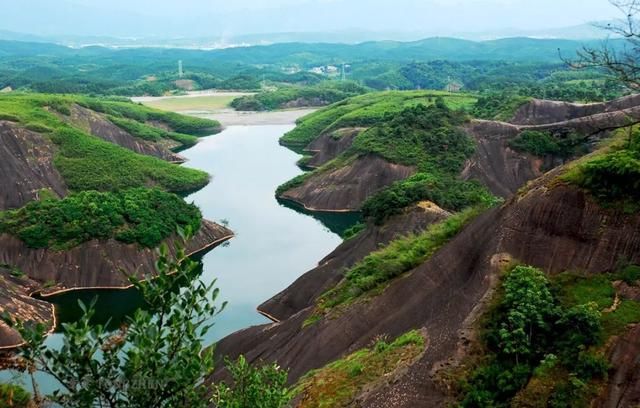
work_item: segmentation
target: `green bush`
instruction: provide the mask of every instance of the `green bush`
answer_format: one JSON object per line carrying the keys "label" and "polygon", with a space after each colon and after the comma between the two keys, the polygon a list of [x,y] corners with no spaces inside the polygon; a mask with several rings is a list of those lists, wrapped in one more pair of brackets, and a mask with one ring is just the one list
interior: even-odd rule
{"label": "green bush", "polygon": [[73,128],[61,128],[51,136],[52,141],[59,146],[59,153],[54,157],[54,162],[70,189],[77,191],[91,190],[110,191],[155,184],[174,192],[187,192],[205,186],[209,180],[208,174],[198,170],[180,167],[153,157],[140,155],[121,147],[88,135]]}
{"label": "green bush", "polygon": [[472,112],[474,116],[481,119],[492,120],[507,121],[511,120],[519,108],[531,100],[531,97],[525,97],[502,92],[492,92],[479,97],[473,108]]}
{"label": "green bush", "polygon": [[191,146],[197,143],[197,137],[184,134],[180,134],[175,132],[169,132],[159,128],[155,127],[130,119],[112,116],[108,116],[108,119],[113,123],[122,129],[134,136],[146,140],[156,142],[166,139],[171,139],[177,141],[182,145],[181,147]]}
{"label": "green bush", "polygon": [[607,152],[598,154],[583,162],[578,164],[563,176],[563,180],[577,185],[587,190],[605,206],[617,206],[629,212],[635,212],[640,210],[640,133],[636,132],[631,139],[622,145],[614,146]]}
{"label": "green bush", "polygon": [[400,181],[368,198],[363,205],[362,213],[365,218],[371,218],[378,224],[382,224],[390,216],[401,213],[403,209],[412,204],[426,200],[433,202],[450,211],[458,211],[471,206],[477,206],[490,207],[498,203],[498,199],[494,196],[482,185],[476,181],[462,181],[451,176],[437,176],[426,173],[419,173],[407,179]]}
{"label": "green bush", "polygon": [[73,194],[61,200],[47,200],[31,202],[21,209],[5,212],[0,215],[0,231],[17,236],[31,248],[51,248],[56,250],[67,249],[93,239],[116,239],[126,243],[136,243],[142,246],[152,248],[157,246],[180,227],[196,231],[200,228],[201,216],[199,209],[193,205],[185,203],[180,197],[157,189],[138,188],[114,193],[108,193],[89,191]]}
{"label": "green bush", "polygon": [[31,399],[31,395],[23,388],[19,386],[11,384],[0,384],[0,408],[27,408],[29,405]]}
{"label": "green bush", "polygon": [[580,148],[584,148],[584,138],[574,133],[553,135],[548,132],[525,130],[514,139],[509,142],[510,147],[518,151],[530,153],[539,157],[552,156],[566,159],[576,154]]}
{"label": "green bush", "polygon": [[540,406],[561,406],[570,397],[577,405],[590,390],[589,382],[606,377],[608,364],[602,355],[591,351],[591,347],[601,344],[604,318],[594,302],[583,304],[575,304],[576,299],[560,292],[572,290],[571,286],[580,280],[563,279],[561,289],[555,289],[541,270],[526,266],[517,266],[508,272],[499,289],[498,300],[489,311],[484,324],[482,339],[488,351],[482,363],[475,368],[467,380],[462,407],[508,407],[513,397],[529,383],[530,378],[534,376],[551,384],[553,388],[547,396],[538,395],[549,400],[539,400]]}
{"label": "green bush", "polygon": [[433,91],[390,91],[370,93],[350,98],[336,103],[304,117],[299,122],[296,128],[281,138],[281,143],[287,146],[304,147],[322,134],[348,127],[369,127],[380,123],[400,112],[405,108],[421,104],[430,105],[434,103],[435,98],[442,97],[450,109],[459,109],[471,106],[477,100],[469,95],[461,94],[449,94],[445,92]]}

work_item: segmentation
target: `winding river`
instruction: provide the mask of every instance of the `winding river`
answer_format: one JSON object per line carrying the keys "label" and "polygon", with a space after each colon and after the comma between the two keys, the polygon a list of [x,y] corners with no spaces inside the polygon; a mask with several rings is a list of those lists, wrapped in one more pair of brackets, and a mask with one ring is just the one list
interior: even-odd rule
{"label": "winding river", "polygon": [[[335,231],[354,220],[343,215],[324,216],[321,221],[278,202],[274,194],[277,186],[301,173],[296,162],[301,156],[278,144],[278,139],[294,127],[294,123],[284,124],[279,117],[278,124],[264,124],[245,126],[230,126],[217,135],[204,138],[190,149],[180,153],[188,159],[186,166],[203,170],[213,175],[211,183],[203,189],[185,198],[200,207],[205,218],[219,222],[227,222],[236,235],[228,244],[215,249],[202,257],[203,271],[201,279],[206,283],[216,280],[216,286],[221,289],[220,300],[229,302],[227,308],[215,318],[215,325],[206,338],[206,344],[210,344],[231,333],[249,326],[269,322],[255,310],[258,305],[286,287],[340,244],[341,239]],[[134,290],[117,291],[115,290],[71,292],[54,298],[59,321],[73,320],[77,315],[77,302],[79,298],[86,302],[98,296],[97,308],[100,321],[112,318],[115,323],[140,305],[140,298]],[[56,388],[55,384],[41,377],[42,391],[48,392]],[[60,341],[59,335],[54,334],[47,340],[54,348]]]}

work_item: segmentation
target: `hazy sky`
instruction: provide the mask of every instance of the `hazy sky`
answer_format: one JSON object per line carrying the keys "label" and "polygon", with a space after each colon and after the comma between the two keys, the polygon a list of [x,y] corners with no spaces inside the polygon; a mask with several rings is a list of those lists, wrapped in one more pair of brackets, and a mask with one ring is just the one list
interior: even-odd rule
{"label": "hazy sky", "polygon": [[0,0],[0,9],[3,17],[0,21],[0,29],[37,34],[62,34],[136,36],[146,35],[190,37],[208,35],[236,35],[261,32],[362,30],[382,32],[416,32],[446,35],[464,32],[498,31],[505,29],[541,29],[577,25],[588,22],[618,17],[619,13],[605,0],[227,0]]}

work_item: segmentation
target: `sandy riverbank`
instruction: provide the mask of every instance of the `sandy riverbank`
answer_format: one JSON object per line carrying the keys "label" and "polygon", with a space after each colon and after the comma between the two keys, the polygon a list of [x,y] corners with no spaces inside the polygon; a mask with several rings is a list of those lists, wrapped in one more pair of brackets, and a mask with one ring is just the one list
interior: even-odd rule
{"label": "sandy riverbank", "polygon": [[236,111],[228,107],[229,103],[236,98],[249,93],[213,91],[195,91],[183,96],[149,97],[135,97],[131,100],[156,108],[188,115],[214,119],[220,122],[224,127],[233,126],[287,125],[295,123],[297,119],[315,111],[318,108],[306,108],[267,112],[246,112]]}

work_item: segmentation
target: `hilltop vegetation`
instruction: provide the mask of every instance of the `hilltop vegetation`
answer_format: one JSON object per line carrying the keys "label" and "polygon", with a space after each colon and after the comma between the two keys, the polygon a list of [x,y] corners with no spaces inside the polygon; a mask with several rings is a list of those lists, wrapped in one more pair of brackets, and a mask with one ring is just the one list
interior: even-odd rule
{"label": "hilltop vegetation", "polygon": [[353,96],[360,95],[366,93],[368,89],[354,82],[347,82],[327,81],[311,86],[286,86],[280,87],[275,90],[265,90],[255,95],[245,96],[236,99],[229,105],[237,110],[244,111],[265,111],[286,108],[292,108],[310,106],[323,106],[331,104]]}
{"label": "hilltop vegetation", "polygon": [[563,176],[563,180],[573,183],[587,190],[606,206],[620,208],[632,213],[640,210],[640,133],[636,130],[628,136],[626,130],[619,134],[618,140],[608,148],[576,164],[567,174]]}
{"label": "hilltop vegetation", "polygon": [[281,138],[281,143],[287,146],[304,147],[316,138],[325,133],[329,133],[345,127],[368,127],[379,123],[407,107],[414,106],[420,104],[427,105],[434,104],[438,97],[442,97],[446,105],[452,109],[471,108],[476,101],[475,97],[464,94],[449,94],[445,92],[433,91],[410,91],[404,92],[391,91],[387,92],[378,92],[355,97],[339,102],[319,111],[306,116],[300,120],[296,128]]}
{"label": "hilltop vegetation", "polygon": [[31,130],[41,133],[51,140],[59,149],[53,161],[70,189],[77,191],[87,190],[114,191],[126,188],[155,185],[174,192],[185,192],[207,185],[209,177],[206,173],[199,171],[176,166],[153,157],[143,156],[90,135],[62,121],[54,112],[62,114],[68,113],[72,103],[77,103],[88,108],[111,115],[128,124],[132,120],[137,122],[136,129],[152,129],[144,124],[148,120],[156,120],[183,131],[213,129],[218,126],[217,122],[184,117],[155,110],[128,102],[92,99],[85,97],[44,95],[36,94],[9,94],[0,96],[0,119],[14,121]]}
{"label": "hilltop vegetation", "polygon": [[155,248],[166,238],[175,232],[177,227],[197,231],[200,227],[201,215],[199,209],[192,204],[188,204],[178,196],[155,189],[138,188],[114,193],[104,193],[93,191],[87,191],[71,195],[60,200],[48,198],[41,201],[34,201],[19,210],[0,212],[0,233],[7,233],[17,236],[31,248],[51,248],[55,250],[68,249],[93,239],[105,240],[113,238],[126,243],[135,243],[148,248]]}
{"label": "hilltop vegetation", "polygon": [[419,201],[430,200],[446,210],[457,211],[476,205],[490,206],[497,201],[486,188],[474,181],[462,181],[458,177],[466,160],[475,153],[475,145],[472,139],[460,128],[468,118],[461,108],[468,107],[476,100],[466,95],[453,95],[442,97],[443,93],[411,91],[371,94],[349,99],[314,113],[302,119],[297,128],[283,137],[282,142],[288,145],[305,145],[320,134],[333,132],[346,126],[372,126],[355,137],[352,147],[337,158],[311,173],[304,174],[280,186],[276,193],[280,195],[286,191],[301,185],[314,175],[350,164],[354,157],[375,154],[390,162],[416,167],[417,173],[408,179],[400,181],[372,196],[362,206],[363,215],[381,224],[386,218]]}

